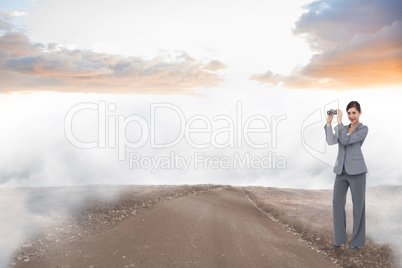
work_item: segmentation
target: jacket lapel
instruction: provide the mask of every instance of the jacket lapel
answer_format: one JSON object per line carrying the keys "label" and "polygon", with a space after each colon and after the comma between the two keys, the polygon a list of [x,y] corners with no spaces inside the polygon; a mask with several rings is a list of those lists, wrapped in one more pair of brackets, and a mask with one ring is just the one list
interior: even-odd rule
{"label": "jacket lapel", "polygon": [[[359,129],[362,125],[362,123],[359,123],[356,127],[350,134],[354,132],[355,130]],[[348,125],[347,126],[347,130],[346,130],[347,132],[349,128],[351,124],[350,124]]]}

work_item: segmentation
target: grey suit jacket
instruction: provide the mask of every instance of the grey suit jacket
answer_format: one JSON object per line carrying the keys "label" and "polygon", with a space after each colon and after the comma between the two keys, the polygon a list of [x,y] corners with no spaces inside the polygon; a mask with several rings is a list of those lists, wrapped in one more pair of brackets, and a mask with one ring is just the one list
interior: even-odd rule
{"label": "grey suit jacket", "polygon": [[368,127],[359,122],[357,127],[348,135],[347,134],[348,128],[349,130],[349,125],[345,126],[342,124],[337,125],[334,129],[336,134],[334,134],[332,129],[332,125],[327,126],[327,125],[324,126],[326,135],[326,140],[329,145],[338,144],[338,154],[336,162],[333,171],[337,174],[342,174],[343,165],[347,174],[354,175],[368,172],[361,149],[361,147],[368,133]]}

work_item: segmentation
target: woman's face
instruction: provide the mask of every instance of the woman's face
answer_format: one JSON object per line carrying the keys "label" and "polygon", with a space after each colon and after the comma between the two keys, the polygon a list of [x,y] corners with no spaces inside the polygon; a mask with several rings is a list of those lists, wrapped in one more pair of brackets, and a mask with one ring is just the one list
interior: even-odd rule
{"label": "woman's face", "polygon": [[355,107],[350,108],[347,112],[348,116],[348,117],[351,123],[359,122],[359,118],[361,114],[361,110],[359,113]]}

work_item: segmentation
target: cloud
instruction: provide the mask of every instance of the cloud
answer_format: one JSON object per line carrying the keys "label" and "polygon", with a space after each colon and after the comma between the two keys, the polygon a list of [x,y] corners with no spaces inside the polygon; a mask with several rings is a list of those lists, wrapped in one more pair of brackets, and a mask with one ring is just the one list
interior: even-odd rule
{"label": "cloud", "polygon": [[2,82],[0,86],[0,93],[6,93],[18,91],[40,91],[45,90],[52,91],[75,92],[129,93],[154,93],[158,94],[181,93],[190,94],[192,89],[203,87],[215,87],[223,80],[216,72],[226,66],[217,60],[197,60],[193,58],[184,51],[169,53],[165,52],[149,60],[138,57],[132,57],[99,53],[83,49],[68,49],[53,43],[46,46],[40,43],[34,43],[23,33],[10,30],[10,24],[6,24],[8,20],[2,19],[0,25],[7,32],[0,37],[0,78]]}
{"label": "cloud", "polygon": [[362,33],[372,34],[377,32],[385,26],[389,26],[394,22],[402,19],[401,15],[402,3],[397,0],[374,0],[368,2],[364,0],[335,0],[333,1],[316,1],[305,6],[306,11],[296,23],[294,33],[299,34],[307,34],[311,40],[316,40],[316,43],[310,42],[311,45],[317,45],[318,48],[325,48],[327,43],[331,45],[353,39],[355,34]]}
{"label": "cloud", "polygon": [[212,60],[214,61],[211,61],[207,64],[204,66],[203,67],[204,70],[213,71],[211,72],[217,71],[223,69],[225,69],[227,66],[221,62],[216,60]]}
{"label": "cloud", "polygon": [[9,21],[10,17],[11,17],[9,13],[5,12],[0,10],[0,32],[3,31],[11,31],[11,30],[13,27],[11,23]]}
{"label": "cloud", "polygon": [[14,17],[26,16],[26,13],[17,11],[4,11],[0,10],[0,33],[3,31],[7,32],[11,31],[15,28],[13,24],[12,24],[10,20]]}
{"label": "cloud", "polygon": [[36,44],[31,44],[27,36],[21,33],[17,33],[8,33],[0,37],[0,54],[3,61],[7,59],[17,59],[20,57],[37,55],[40,51],[40,49],[44,47],[43,45],[38,43]]}
{"label": "cloud", "polygon": [[360,0],[347,1],[343,0],[336,1],[316,1],[306,6],[307,10],[296,23],[294,34],[303,34],[313,50],[318,51],[306,66],[296,68],[289,76],[274,74],[270,71],[260,74],[253,75],[250,79],[273,85],[280,85],[291,88],[336,88],[377,87],[402,84],[402,2],[394,0],[381,1],[377,0],[368,2]]}

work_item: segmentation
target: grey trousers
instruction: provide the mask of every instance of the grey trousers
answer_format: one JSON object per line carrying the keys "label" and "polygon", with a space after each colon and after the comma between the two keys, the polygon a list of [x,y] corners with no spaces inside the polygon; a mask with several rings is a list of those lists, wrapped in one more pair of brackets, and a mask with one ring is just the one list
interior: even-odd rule
{"label": "grey trousers", "polygon": [[350,244],[351,246],[362,247],[366,245],[365,228],[365,200],[366,178],[366,173],[355,175],[348,175],[344,169],[342,175],[336,175],[333,193],[333,213],[334,235],[334,245],[341,245],[347,242],[348,238],[346,230],[346,214],[345,209],[347,192],[349,187],[350,187],[353,204],[353,232]]}

